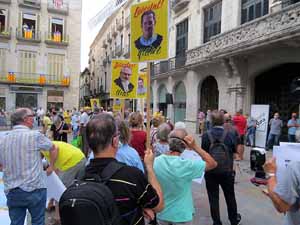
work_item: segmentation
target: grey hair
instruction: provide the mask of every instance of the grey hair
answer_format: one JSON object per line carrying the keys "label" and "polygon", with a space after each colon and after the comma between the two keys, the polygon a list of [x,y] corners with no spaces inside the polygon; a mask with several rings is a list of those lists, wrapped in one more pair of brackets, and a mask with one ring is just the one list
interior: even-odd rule
{"label": "grey hair", "polygon": [[161,140],[162,141],[166,141],[167,143],[168,139],[168,136],[171,131],[171,130],[170,126],[166,123],[161,124],[158,128],[157,135],[157,139]]}
{"label": "grey hair", "polygon": [[179,139],[182,139],[189,134],[187,132],[185,129],[174,129],[169,135],[169,147],[170,151],[173,151],[181,153],[185,150],[186,147],[184,141]]}
{"label": "grey hair", "polygon": [[61,123],[62,120],[60,116],[58,115],[56,115],[53,119],[53,124],[56,124]]}
{"label": "grey hair", "polygon": [[16,110],[11,116],[11,122],[13,126],[22,124],[24,121],[25,117],[29,115],[32,111],[28,108],[20,108]]}

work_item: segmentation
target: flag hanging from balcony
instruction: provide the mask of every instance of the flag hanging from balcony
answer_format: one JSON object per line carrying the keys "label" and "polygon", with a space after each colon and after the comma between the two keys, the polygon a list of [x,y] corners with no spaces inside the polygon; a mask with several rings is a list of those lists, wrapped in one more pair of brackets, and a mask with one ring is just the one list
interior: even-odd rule
{"label": "flag hanging from balcony", "polygon": [[136,4],[131,7],[131,48],[130,50],[131,54],[131,61],[135,63],[149,61],[156,61],[166,59],[168,58],[168,0],[151,0]]}
{"label": "flag hanging from balcony", "polygon": [[136,98],[137,86],[138,68],[138,64],[133,64],[132,62],[131,64],[129,60],[112,60],[112,76],[111,89],[110,96],[111,98],[128,99],[132,99]]}
{"label": "flag hanging from balcony", "polygon": [[63,0],[53,0],[54,7],[59,9],[62,8],[63,2]]}

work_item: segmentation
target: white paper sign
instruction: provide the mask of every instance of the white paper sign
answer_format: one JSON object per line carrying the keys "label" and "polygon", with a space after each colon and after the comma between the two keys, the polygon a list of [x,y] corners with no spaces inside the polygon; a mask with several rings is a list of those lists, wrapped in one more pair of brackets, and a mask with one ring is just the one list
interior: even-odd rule
{"label": "white paper sign", "polygon": [[257,122],[255,137],[255,146],[265,148],[266,144],[268,127],[269,113],[269,105],[251,105],[251,117],[255,119]]}
{"label": "white paper sign", "polygon": [[[185,159],[198,160],[202,160],[202,158],[194,151],[189,150],[185,150],[181,155],[182,158]],[[200,184],[202,183],[203,179],[205,173],[203,173],[202,177],[195,179],[193,181]]]}
{"label": "white paper sign", "polygon": [[56,200],[56,201],[60,201],[59,200],[63,193],[66,189],[66,188],[60,179],[55,172],[52,172],[51,175],[47,176],[46,180],[47,194],[47,198],[50,199],[52,198]]}
{"label": "white paper sign", "polygon": [[273,155],[276,159],[277,170],[276,175],[279,182],[283,180],[284,180],[286,169],[288,164],[295,161],[300,161],[300,143],[280,143],[280,146],[274,146],[273,151]]}

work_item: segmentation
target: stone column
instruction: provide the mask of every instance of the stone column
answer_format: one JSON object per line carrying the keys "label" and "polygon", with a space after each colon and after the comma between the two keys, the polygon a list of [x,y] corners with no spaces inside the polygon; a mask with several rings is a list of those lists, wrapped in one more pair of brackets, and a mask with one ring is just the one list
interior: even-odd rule
{"label": "stone column", "polygon": [[246,88],[245,87],[238,84],[236,84],[236,85],[229,88],[228,87],[228,92],[231,97],[231,113],[234,113],[241,109],[245,109],[244,103],[245,97],[245,92]]}
{"label": "stone column", "polygon": [[158,89],[157,80],[154,80],[152,84],[153,98],[153,110],[152,108],[153,112],[159,111],[158,110]]}
{"label": "stone column", "polygon": [[197,73],[193,70],[189,70],[187,73],[185,86],[186,85],[186,112],[186,117],[185,121],[188,132],[192,133],[192,134],[196,133],[197,125],[197,113],[198,99],[197,95],[198,85]]}
{"label": "stone column", "polygon": [[269,0],[269,9],[270,13],[273,13],[281,10],[282,8],[282,1],[280,0]]}
{"label": "stone column", "polygon": [[[173,94],[174,86],[174,81],[171,75],[170,77],[169,75],[168,79],[167,88],[169,94],[170,92],[173,96],[173,102],[174,100],[174,92]],[[168,104],[167,107],[167,117],[171,119],[171,121],[175,122],[174,121],[174,105],[172,104]]]}

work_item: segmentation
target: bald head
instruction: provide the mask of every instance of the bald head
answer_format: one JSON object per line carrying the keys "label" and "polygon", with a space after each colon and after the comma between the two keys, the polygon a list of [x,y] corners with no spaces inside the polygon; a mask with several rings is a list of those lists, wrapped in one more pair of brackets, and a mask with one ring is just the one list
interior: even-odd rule
{"label": "bald head", "polygon": [[185,150],[186,146],[184,141],[183,140],[188,134],[186,130],[184,129],[176,129],[172,131],[169,136],[169,145],[170,151],[178,152],[181,153]]}

